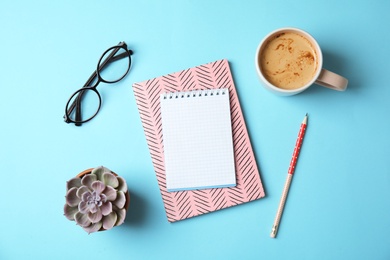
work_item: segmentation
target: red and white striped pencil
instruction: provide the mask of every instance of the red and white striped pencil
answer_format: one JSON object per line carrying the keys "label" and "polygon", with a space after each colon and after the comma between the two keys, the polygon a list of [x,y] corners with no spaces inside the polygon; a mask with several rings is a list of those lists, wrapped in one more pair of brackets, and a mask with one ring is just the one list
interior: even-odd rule
{"label": "red and white striped pencil", "polygon": [[298,157],[302,144],[305,133],[307,122],[308,115],[306,114],[302,122],[293,153],[292,157],[288,171],[287,177],[277,212],[272,229],[270,234],[271,238],[275,238],[278,230],[285,203],[287,198],[288,193],[291,183]]}

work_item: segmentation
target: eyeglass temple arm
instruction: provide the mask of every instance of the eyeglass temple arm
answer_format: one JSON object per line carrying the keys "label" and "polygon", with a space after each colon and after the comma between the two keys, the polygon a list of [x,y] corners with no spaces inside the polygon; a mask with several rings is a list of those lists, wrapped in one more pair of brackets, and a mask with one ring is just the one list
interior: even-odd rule
{"label": "eyeglass temple arm", "polygon": [[[103,70],[106,66],[108,64],[113,62],[124,58],[127,57],[127,53],[125,52],[118,55],[114,56],[117,52],[124,44],[126,49],[127,48],[126,44],[123,42],[118,43],[118,48],[113,51],[102,63],[99,67],[99,72]],[[82,95],[79,95],[76,99],[70,106],[68,110],[68,114],[72,113],[76,105],[76,119],[77,121],[81,121],[81,110],[80,106],[81,100]],[[97,75],[96,71],[94,71],[84,85],[83,88],[90,86],[90,85],[96,77]],[[133,50],[128,50],[131,56],[133,54]]]}

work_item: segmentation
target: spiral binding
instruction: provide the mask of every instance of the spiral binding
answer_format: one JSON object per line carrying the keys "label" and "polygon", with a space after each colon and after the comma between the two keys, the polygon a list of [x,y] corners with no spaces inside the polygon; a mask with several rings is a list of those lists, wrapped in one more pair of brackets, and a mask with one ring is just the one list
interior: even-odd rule
{"label": "spiral binding", "polygon": [[228,91],[227,87],[223,89],[213,89],[199,90],[195,90],[183,92],[175,92],[163,93],[162,96],[163,99],[169,99],[188,98],[203,97],[212,96],[225,95]]}

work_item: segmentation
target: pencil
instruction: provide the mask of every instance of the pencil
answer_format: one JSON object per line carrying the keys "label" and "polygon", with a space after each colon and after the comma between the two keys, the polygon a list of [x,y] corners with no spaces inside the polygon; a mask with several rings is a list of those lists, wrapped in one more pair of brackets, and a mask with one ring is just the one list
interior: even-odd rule
{"label": "pencil", "polygon": [[300,130],[297,139],[292,157],[288,171],[287,177],[279,205],[274,222],[271,232],[270,236],[271,238],[275,238],[278,230],[285,203],[287,198],[288,193],[291,183],[293,175],[299,154],[302,144],[305,133],[307,122],[308,115],[306,114],[301,124]]}

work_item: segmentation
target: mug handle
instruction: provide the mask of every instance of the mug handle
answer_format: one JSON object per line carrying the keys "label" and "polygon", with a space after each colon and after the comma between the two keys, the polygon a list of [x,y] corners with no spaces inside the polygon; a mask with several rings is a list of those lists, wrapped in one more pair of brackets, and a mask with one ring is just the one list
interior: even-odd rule
{"label": "mug handle", "polygon": [[315,83],[324,87],[339,91],[345,91],[347,87],[348,83],[347,79],[337,74],[332,72],[325,69],[322,69],[320,74]]}

